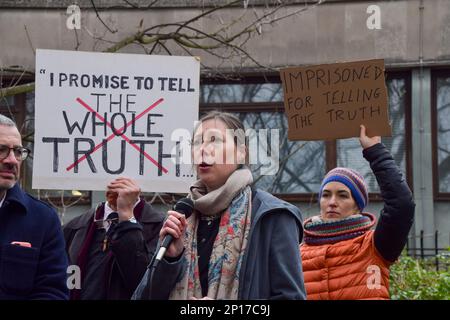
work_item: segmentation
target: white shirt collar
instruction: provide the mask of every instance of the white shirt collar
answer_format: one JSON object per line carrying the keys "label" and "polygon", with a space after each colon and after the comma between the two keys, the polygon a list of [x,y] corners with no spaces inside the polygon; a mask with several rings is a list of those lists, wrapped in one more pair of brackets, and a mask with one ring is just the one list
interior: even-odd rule
{"label": "white shirt collar", "polygon": [[105,205],[104,209],[104,213],[103,220],[106,220],[107,216],[111,213],[115,211],[110,207],[108,202],[106,202]]}
{"label": "white shirt collar", "polygon": [[[110,207],[108,202],[105,202],[105,204],[103,220],[106,220],[107,216],[111,213],[115,211]],[[136,206],[137,206],[141,199],[138,199],[135,204],[134,203],[133,210],[134,210]]]}
{"label": "white shirt collar", "polygon": [[1,200],[0,201],[0,208],[1,208],[6,197],[6,191],[5,193]]}
{"label": "white shirt collar", "polygon": [[[110,206],[108,202],[105,202],[104,211],[103,222],[103,226],[106,230],[107,232],[110,226],[110,222],[109,224],[106,220],[109,214],[115,211]],[[141,200],[141,199],[138,198],[138,199],[134,205],[133,208],[134,211],[134,209]]]}

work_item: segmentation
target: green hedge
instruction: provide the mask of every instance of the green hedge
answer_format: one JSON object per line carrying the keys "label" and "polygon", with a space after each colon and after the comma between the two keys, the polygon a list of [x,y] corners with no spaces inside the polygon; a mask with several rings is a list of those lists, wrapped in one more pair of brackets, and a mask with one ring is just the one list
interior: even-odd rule
{"label": "green hedge", "polygon": [[391,299],[398,300],[450,300],[450,275],[449,271],[450,263],[450,249],[449,252],[438,256],[440,263],[440,271],[436,271],[435,258],[422,260],[413,258],[405,255],[402,255],[398,262],[391,266],[390,285],[390,291]]}

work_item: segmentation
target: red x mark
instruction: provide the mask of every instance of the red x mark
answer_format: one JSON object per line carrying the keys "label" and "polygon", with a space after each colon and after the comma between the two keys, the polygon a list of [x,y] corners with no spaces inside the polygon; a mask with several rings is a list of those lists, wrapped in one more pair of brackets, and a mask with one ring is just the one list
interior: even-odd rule
{"label": "red x mark", "polygon": [[[161,168],[164,173],[168,173],[168,170],[162,166],[154,159],[143,150],[140,149],[136,144],[132,143],[128,137],[121,133],[121,137],[126,141],[133,147],[138,151],[143,154],[149,160],[158,167]],[[115,132],[124,132],[126,128],[133,123],[150,111],[162,102],[165,99],[161,98],[143,111],[137,116],[136,116],[134,120],[129,121],[126,125],[120,128]],[[80,103],[83,107],[90,111],[94,113],[96,117],[106,124],[106,125],[112,129],[112,125],[101,116],[93,109],[80,98],[77,98],[76,101]],[[103,144],[108,142],[118,135],[114,134],[116,133],[112,133],[106,140],[106,141],[101,143],[94,147],[95,148],[88,153],[91,154],[101,148]],[[74,163],[66,168],[67,171],[69,171],[75,167],[75,165],[81,162],[87,158],[86,154],[80,158]]]}

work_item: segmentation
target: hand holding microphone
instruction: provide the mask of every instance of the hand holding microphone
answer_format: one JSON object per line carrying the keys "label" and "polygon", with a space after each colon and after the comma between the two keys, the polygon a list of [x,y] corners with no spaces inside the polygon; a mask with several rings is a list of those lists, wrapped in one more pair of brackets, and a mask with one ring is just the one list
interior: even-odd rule
{"label": "hand holding microphone", "polygon": [[168,211],[168,217],[164,223],[160,233],[160,240],[161,244],[156,255],[149,264],[148,269],[145,275],[146,283],[145,287],[141,288],[138,287],[139,291],[134,293],[134,299],[140,299],[147,298],[150,300],[152,296],[151,292],[151,288],[153,284],[153,279],[154,273],[158,264],[164,256],[173,257],[178,257],[182,253],[184,245],[184,235],[187,224],[186,220],[192,213],[194,209],[194,204],[192,200],[188,198],[183,198],[178,201],[173,208],[175,210]]}
{"label": "hand holding microphone", "polygon": [[165,255],[169,257],[178,257],[182,253],[184,245],[183,240],[185,231],[187,224],[186,219],[192,214],[194,205],[192,200],[188,198],[182,198],[174,205],[174,210],[168,211],[168,216],[160,232],[160,240],[162,243],[156,257],[156,263],[160,261]]}

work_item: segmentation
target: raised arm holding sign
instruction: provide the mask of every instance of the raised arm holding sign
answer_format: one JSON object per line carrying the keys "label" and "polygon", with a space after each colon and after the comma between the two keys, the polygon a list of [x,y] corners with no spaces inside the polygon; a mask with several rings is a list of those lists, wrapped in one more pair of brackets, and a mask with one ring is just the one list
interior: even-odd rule
{"label": "raised arm holding sign", "polygon": [[389,299],[389,268],[399,257],[407,241],[409,231],[413,223],[415,207],[412,193],[388,149],[381,141],[381,136],[367,136],[365,125],[361,125],[359,139],[362,149],[362,155],[368,162],[375,176],[380,189],[383,202],[383,208],[378,218],[366,209],[369,200],[368,187],[363,176],[352,168],[338,167],[331,170],[326,174],[318,191],[320,213],[304,221],[305,238],[300,247],[303,269],[308,300],[330,300]]}

